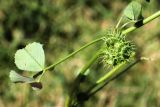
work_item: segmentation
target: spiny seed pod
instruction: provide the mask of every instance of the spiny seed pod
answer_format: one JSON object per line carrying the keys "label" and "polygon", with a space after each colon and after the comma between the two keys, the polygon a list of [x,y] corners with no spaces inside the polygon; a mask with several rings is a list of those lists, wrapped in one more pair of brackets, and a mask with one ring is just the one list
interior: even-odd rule
{"label": "spiny seed pod", "polygon": [[125,35],[122,34],[120,30],[112,30],[114,31],[109,31],[107,32],[107,36],[105,40],[104,38],[104,45],[102,49],[101,55],[103,59],[103,62],[109,65],[115,66],[123,62],[128,61],[132,58],[134,57],[135,53],[135,45],[129,41],[125,39]]}

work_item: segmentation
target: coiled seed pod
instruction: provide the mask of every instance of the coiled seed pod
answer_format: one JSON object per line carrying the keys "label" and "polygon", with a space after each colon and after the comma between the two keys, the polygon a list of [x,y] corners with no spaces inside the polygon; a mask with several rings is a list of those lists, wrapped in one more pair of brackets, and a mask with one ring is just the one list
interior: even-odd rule
{"label": "coiled seed pod", "polygon": [[104,38],[104,45],[102,49],[101,55],[103,59],[103,62],[106,64],[110,65],[115,66],[125,61],[128,61],[134,57],[135,53],[135,45],[131,42],[125,39],[125,35],[122,34],[121,31],[116,29],[117,30],[109,31],[108,31],[106,36],[107,36],[105,40]]}

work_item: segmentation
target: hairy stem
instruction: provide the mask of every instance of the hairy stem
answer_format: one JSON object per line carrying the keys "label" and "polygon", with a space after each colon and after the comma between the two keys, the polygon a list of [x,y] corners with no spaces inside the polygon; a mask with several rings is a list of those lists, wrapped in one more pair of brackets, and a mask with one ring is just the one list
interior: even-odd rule
{"label": "hairy stem", "polygon": [[85,73],[92,64],[96,61],[99,56],[100,52],[98,51],[92,58],[82,69],[80,72],[80,74],[83,74],[84,76]]}
{"label": "hairy stem", "polygon": [[118,28],[122,20],[123,16],[121,16],[116,26],[116,28]]}
{"label": "hairy stem", "polygon": [[160,10],[158,11],[152,15],[147,18],[143,20],[142,21],[140,25],[138,26],[134,26],[127,29],[122,32],[122,34],[127,34],[131,32],[144,25],[159,17],[160,15]]}
{"label": "hairy stem", "polygon": [[[135,60],[124,68],[120,68],[123,67],[126,65],[125,63],[121,64],[114,69],[110,71],[112,73],[108,73],[103,77],[98,80],[97,80],[96,84],[91,87],[88,91],[89,94],[87,95],[90,97],[100,90],[111,81],[115,79],[127,71],[129,70],[127,69],[129,69],[140,61],[139,59],[137,60]],[[121,70],[118,69],[123,69]]]}
{"label": "hairy stem", "polygon": [[71,57],[73,57],[73,56],[81,51],[89,46],[98,42],[104,39],[106,37],[102,37],[100,38],[99,38],[89,43],[88,43],[80,48],[80,49],[77,50],[67,56],[63,58],[57,62],[45,68],[45,72],[46,71],[50,69],[53,68],[57,65],[65,61]]}
{"label": "hairy stem", "polygon": [[116,66],[110,71],[107,73],[102,77],[96,81],[96,84],[99,84],[103,82],[108,79],[112,78],[112,77],[120,72],[121,67],[125,66],[126,64],[126,62],[124,62]]}
{"label": "hairy stem", "polygon": [[[70,107],[75,106],[73,104],[75,103],[73,103],[77,96],[76,97],[77,92],[80,92],[81,91],[79,87],[82,81],[83,83],[83,79],[87,78],[86,77],[86,74],[85,74],[88,69],[88,67],[89,69],[92,64],[93,66],[93,64],[97,59],[99,56],[100,51],[98,51],[91,59],[82,69],[74,81],[72,86],[70,90],[71,91],[69,96],[67,96],[66,107]],[[79,104],[79,102],[76,103]]]}

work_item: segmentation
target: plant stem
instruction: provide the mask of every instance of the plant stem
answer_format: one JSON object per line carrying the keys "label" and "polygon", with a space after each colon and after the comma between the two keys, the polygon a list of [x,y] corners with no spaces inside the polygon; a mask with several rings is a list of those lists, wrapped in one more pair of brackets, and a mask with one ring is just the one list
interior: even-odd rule
{"label": "plant stem", "polygon": [[47,67],[46,67],[44,71],[46,71],[50,69],[55,67],[57,65],[63,62],[76,54],[89,46],[100,41],[104,39],[106,37],[102,37],[100,38],[99,38],[89,43],[88,43],[80,48],[80,49],[77,50],[67,56],[63,58],[57,62]]}
{"label": "plant stem", "polygon": [[127,34],[131,32],[144,25],[150,22],[156,18],[160,16],[160,10],[158,11],[152,15],[147,18],[143,20],[142,21],[141,25],[137,27],[135,26],[129,28],[123,31],[122,34]]}
{"label": "plant stem", "polygon": [[122,69],[120,68],[122,67],[127,64],[125,63],[127,62],[124,62],[116,66],[110,71],[107,73],[102,77],[96,81],[96,84],[99,84],[103,82],[107,79],[111,78],[119,72],[117,71],[121,71],[118,69]]}
{"label": "plant stem", "polygon": [[99,57],[100,51],[98,51],[91,59],[82,69],[80,72],[80,74],[83,74],[83,76],[88,69],[97,59]]}
{"label": "plant stem", "polygon": [[129,24],[134,23],[136,22],[134,21],[132,21],[132,20],[122,25],[120,29],[122,29]]}
{"label": "plant stem", "polygon": [[[38,80],[38,82],[40,82],[42,77],[43,77],[44,73],[50,69],[55,67],[57,65],[65,61],[79,52],[93,44],[94,44],[106,38],[104,37],[100,37],[102,38],[99,38],[95,40],[91,41],[91,42],[86,44],[77,50],[65,57],[61,59],[57,62],[45,68],[40,76]],[[84,69],[82,72],[83,72],[86,70]],[[93,60],[93,62],[94,62],[94,61]],[[89,66],[89,65],[88,64],[88,66]]]}
{"label": "plant stem", "polygon": [[[81,84],[86,77],[86,74],[85,74],[88,69],[92,64],[93,66],[93,64],[97,59],[99,57],[100,51],[100,49],[90,60],[82,69],[74,81],[70,90],[70,94],[71,95],[67,96],[67,103],[66,101],[67,106],[65,107],[70,107],[75,106],[73,104],[75,103],[71,103],[76,99],[78,99],[75,97],[77,97],[75,93],[79,92],[80,91],[81,91],[79,87],[80,86],[80,82]],[[79,104],[79,102],[76,102],[76,104]]]}
{"label": "plant stem", "polygon": [[121,16],[116,26],[116,28],[118,28],[122,20],[123,16]]}
{"label": "plant stem", "polygon": [[[100,80],[97,80],[96,84],[91,87],[92,88],[88,90],[88,94],[89,92],[88,96],[90,97],[100,90],[111,81],[115,79],[127,71],[129,70],[127,69],[129,69],[140,61],[142,60],[137,59],[139,60],[135,60],[124,68],[125,69],[120,70],[119,71],[119,67],[121,69],[122,66],[123,68],[126,64],[125,63],[121,64],[118,66],[116,66],[118,67],[114,69],[109,72],[112,72],[112,75],[108,73],[105,75],[107,76],[105,76],[102,78],[98,79]],[[107,78],[103,78],[105,77],[106,77]]]}

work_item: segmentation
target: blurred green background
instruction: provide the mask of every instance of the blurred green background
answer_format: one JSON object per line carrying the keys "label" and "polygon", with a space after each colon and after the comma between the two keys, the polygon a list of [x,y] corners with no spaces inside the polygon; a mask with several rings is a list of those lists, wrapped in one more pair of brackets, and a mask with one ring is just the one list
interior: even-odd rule
{"label": "blurred green background", "polygon": [[[27,44],[35,41],[44,44],[44,48],[46,57],[46,65],[53,63],[77,49],[81,46],[91,41],[100,36],[101,32],[113,27],[117,22],[121,13],[125,7],[131,0],[0,0],[0,107],[64,107],[64,103],[67,90],[69,86],[68,84],[72,82],[78,72],[98,49],[100,44],[94,45],[80,53],[64,63],[56,67],[54,71],[47,72],[43,78],[43,89],[39,91],[33,91],[29,85],[25,84],[13,84],[9,79],[9,73],[12,68],[19,73],[25,75],[30,75],[29,73],[18,71],[14,63],[14,54],[16,50],[22,48]],[[145,26],[129,34],[129,39],[133,41],[137,46],[138,54],[143,56],[150,57],[154,60],[148,61],[135,65],[129,72],[112,82],[104,88],[86,103],[86,107],[160,107],[160,41],[160,17]],[[136,0],[142,3],[143,7],[143,16],[146,17],[152,14],[160,9],[160,0],[151,0],[150,4],[143,0]],[[97,77],[96,76],[102,75],[102,71],[107,69],[97,62],[91,69],[93,73],[91,72],[90,81],[94,81]]]}

